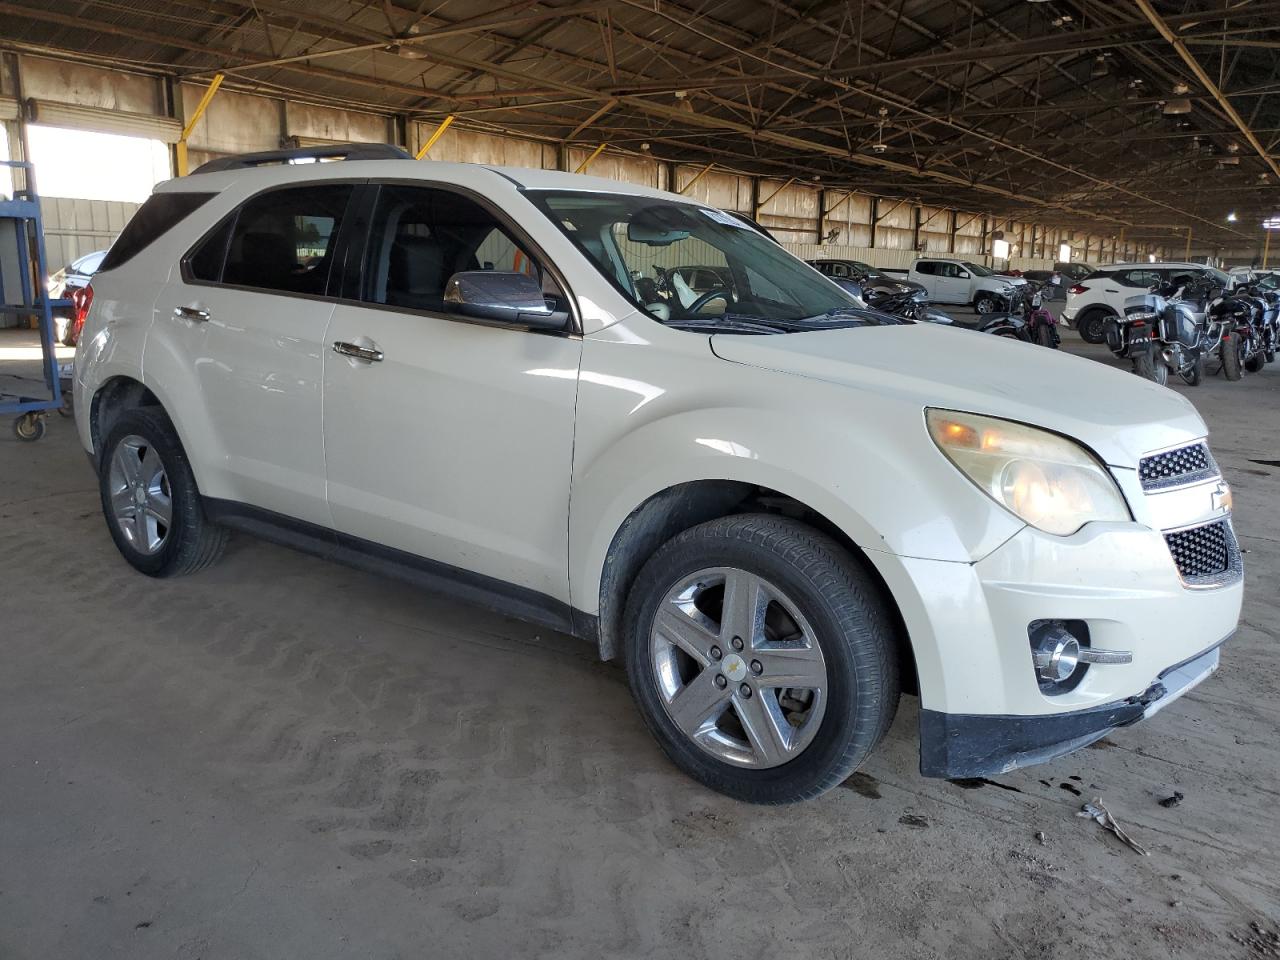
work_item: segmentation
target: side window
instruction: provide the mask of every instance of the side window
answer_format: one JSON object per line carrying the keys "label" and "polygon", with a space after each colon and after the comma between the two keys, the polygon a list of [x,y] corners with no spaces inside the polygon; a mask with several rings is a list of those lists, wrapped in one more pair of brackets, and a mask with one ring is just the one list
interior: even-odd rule
{"label": "side window", "polygon": [[960,269],[957,264],[944,262],[937,264],[937,271],[938,275],[948,278],[958,278],[960,273]]}
{"label": "side window", "polygon": [[227,218],[198,244],[189,255],[186,261],[187,276],[191,279],[216,283],[221,281],[228,245],[235,222],[235,216]]}
{"label": "side window", "polygon": [[827,272],[829,276],[844,278],[850,277],[850,271],[848,265],[843,263],[831,263]]}
{"label": "side window", "polygon": [[920,274],[927,275],[937,275],[937,264],[929,261],[919,261],[915,267],[915,271]]}
{"label": "side window", "polygon": [[548,296],[562,296],[553,281],[490,212],[475,201],[450,191],[416,186],[382,185],[379,190],[367,247],[363,289],[359,298],[368,302],[439,312],[443,310],[443,293],[449,279],[456,272],[482,270],[526,273],[540,280]]}
{"label": "side window", "polygon": [[255,197],[241,207],[231,231],[222,278],[222,283],[276,291],[319,295],[325,292],[333,251],[341,221],[353,188],[348,184],[321,184],[275,190]]}
{"label": "side window", "polygon": [[125,263],[213,197],[215,193],[186,193],[167,192],[152,194],[135,213],[111,247],[99,267],[99,272],[113,269]]}

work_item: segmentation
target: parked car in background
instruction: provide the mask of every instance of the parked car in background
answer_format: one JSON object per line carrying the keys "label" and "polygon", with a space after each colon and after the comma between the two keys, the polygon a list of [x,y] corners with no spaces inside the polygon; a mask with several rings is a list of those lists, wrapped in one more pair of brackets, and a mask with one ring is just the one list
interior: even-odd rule
{"label": "parked car in background", "polygon": [[1021,272],[1023,278],[1040,287],[1043,299],[1048,300],[1065,299],[1065,291],[1066,285],[1062,274],[1055,270],[1043,270],[1034,269]]}
{"label": "parked car in background", "polygon": [[854,281],[868,295],[890,295],[906,293],[927,292],[924,286],[909,279],[903,275],[891,275],[860,261],[844,259],[818,259],[806,261],[825,276],[835,279],[846,279]]}
{"label": "parked car in background", "polygon": [[[674,764],[710,788],[747,802],[779,803],[812,798],[846,780],[890,729],[903,687],[919,692],[920,771],[929,777],[985,777],[1054,758],[1154,714],[1213,673],[1241,610],[1243,570],[1225,485],[1208,449],[1205,422],[1181,396],[1102,364],[865,310],[837,286],[744,223],[686,197],[601,178],[461,163],[419,163],[392,146],[347,147],[369,161],[282,163],[336,148],[223,158],[158,186],[113,247],[96,278],[74,370],[76,429],[96,473],[105,525],[124,560],[153,578],[194,573],[219,559],[230,527],[254,532],[593,640],[603,658],[621,659],[642,718]],[[717,315],[634,284],[659,258],[668,270],[724,262],[735,276],[737,300],[721,288]],[[493,677],[458,676],[473,697],[503,695]],[[534,669],[522,684],[550,683]]]}
{"label": "parked car in background", "polygon": [[1126,299],[1148,290],[1184,279],[1191,281],[1210,279],[1225,289],[1231,289],[1231,281],[1225,274],[1201,264],[1186,262],[1165,263],[1121,263],[1104,266],[1067,289],[1067,301],[1060,318],[1068,325],[1075,328],[1086,342],[1098,344],[1103,343],[1107,321],[1123,316]]}
{"label": "parked car in background", "polygon": [[[50,277],[49,294],[52,299],[71,299],[75,291],[85,289],[99,269],[107,251],[99,250],[80,257]],[[75,346],[82,325],[76,321],[76,312],[73,306],[56,308],[54,312],[55,339],[64,345]]]}
{"label": "parked car in background", "polygon": [[1081,262],[1060,262],[1055,263],[1053,269],[1071,283],[1078,282],[1097,270],[1094,266]]}
{"label": "parked car in background", "polygon": [[1010,307],[1014,290],[1027,282],[1021,278],[1001,275],[984,266],[963,260],[936,258],[921,258],[914,261],[907,278],[924,287],[931,301],[939,303],[970,304],[978,314],[984,315]]}

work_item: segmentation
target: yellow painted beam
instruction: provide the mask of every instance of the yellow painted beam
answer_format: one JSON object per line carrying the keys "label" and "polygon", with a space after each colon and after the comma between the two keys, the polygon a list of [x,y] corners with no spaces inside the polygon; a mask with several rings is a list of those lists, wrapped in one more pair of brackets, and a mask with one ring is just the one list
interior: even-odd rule
{"label": "yellow painted beam", "polygon": [[692,179],[676,192],[681,195],[685,194],[689,190],[706,174],[714,167],[714,161],[703,167]]}
{"label": "yellow painted beam", "polygon": [[574,171],[575,174],[582,174],[587,168],[603,151],[607,144],[601,143]]}
{"label": "yellow painted beam", "polygon": [[447,115],[436,129],[415,155],[415,159],[420,160],[424,159],[429,151],[433,147],[455,119],[455,115]]}
{"label": "yellow painted beam", "polygon": [[205,91],[185,126],[175,147],[175,155],[178,176],[188,175],[189,169],[187,142],[195,127],[203,116],[224,79],[224,74],[217,73]]}

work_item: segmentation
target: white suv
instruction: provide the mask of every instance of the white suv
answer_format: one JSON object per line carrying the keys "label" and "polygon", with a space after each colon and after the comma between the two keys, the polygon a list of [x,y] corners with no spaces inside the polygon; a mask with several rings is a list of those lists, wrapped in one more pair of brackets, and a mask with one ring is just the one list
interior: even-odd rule
{"label": "white suv", "polygon": [[1227,290],[1233,286],[1233,281],[1224,274],[1200,264],[1185,262],[1163,262],[1159,263],[1120,263],[1103,266],[1068,288],[1062,319],[1077,330],[1086,342],[1099,344],[1104,341],[1107,321],[1123,315],[1126,300],[1156,286],[1210,276]]}
{"label": "white suv", "polygon": [[908,274],[909,280],[922,286],[927,292],[931,301],[935,303],[972,305],[976,313],[983,315],[1010,308],[1012,292],[1018,287],[1027,284],[1023,278],[1001,275],[984,266],[963,260],[922,258],[914,262]]}
{"label": "white suv", "polygon": [[[230,528],[242,529],[589,638],[604,658],[623,658],[643,719],[674,763],[709,786],[743,800],[776,804],[814,796],[847,778],[888,730],[902,690],[919,694],[921,772],[938,777],[985,776],[1060,755],[1152,714],[1211,673],[1241,611],[1242,575],[1226,491],[1193,406],[1171,391],[1096,363],[926,323],[911,324],[860,309],[840,288],[738,219],[670,193],[565,173],[393,159],[264,166],[256,156],[222,161],[160,186],[117,241],[97,276],[75,366],[76,425],[98,473],[108,530],[127,561],[153,577],[190,573],[216,560]],[[714,268],[728,279],[688,301],[650,279],[689,266]]]}

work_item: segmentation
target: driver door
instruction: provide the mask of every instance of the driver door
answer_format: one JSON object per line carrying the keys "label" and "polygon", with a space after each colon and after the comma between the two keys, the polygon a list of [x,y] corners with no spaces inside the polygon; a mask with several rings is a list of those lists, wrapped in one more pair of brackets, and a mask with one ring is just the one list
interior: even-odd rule
{"label": "driver door", "polygon": [[959,265],[947,262],[938,262],[937,267],[936,290],[933,299],[939,302],[951,304],[965,303],[969,301],[970,281],[968,271],[964,271]]}
{"label": "driver door", "polygon": [[[338,533],[568,602],[567,517],[581,339],[568,330],[536,332],[512,326],[463,320],[442,311],[444,287],[452,274],[465,270],[519,271],[541,278],[548,296],[569,300],[514,230],[479,197],[443,186],[376,184],[370,187],[366,228],[347,255],[342,298],[330,322],[324,381],[324,446],[331,513]],[[359,357],[336,351],[341,343],[365,350]]]}

